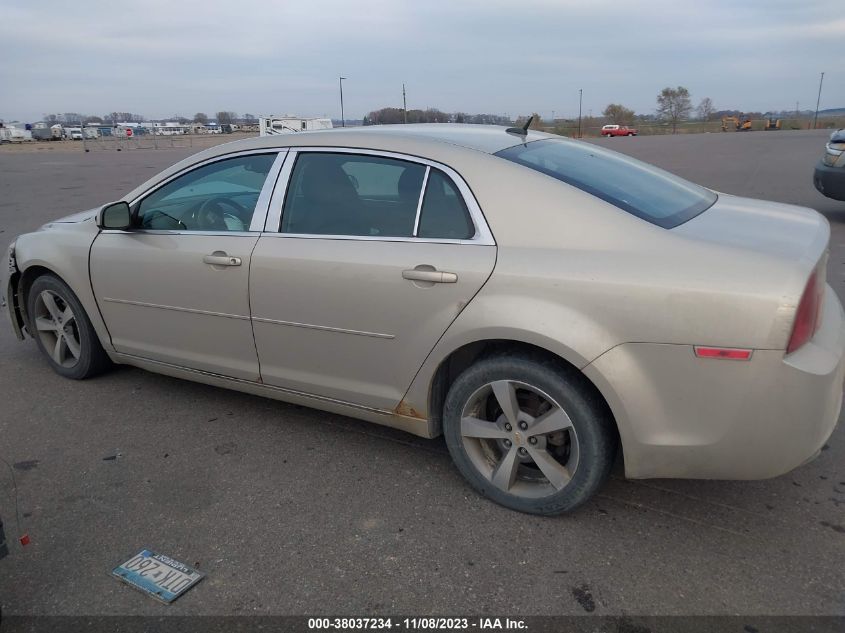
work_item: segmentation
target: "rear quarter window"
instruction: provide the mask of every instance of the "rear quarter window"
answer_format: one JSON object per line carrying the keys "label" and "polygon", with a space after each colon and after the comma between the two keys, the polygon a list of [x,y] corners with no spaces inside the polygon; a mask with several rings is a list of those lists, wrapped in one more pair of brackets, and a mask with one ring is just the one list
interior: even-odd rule
{"label": "rear quarter window", "polygon": [[495,153],[500,157],[548,175],[593,195],[631,214],[664,228],[674,228],[701,213],[714,204],[718,197],[714,192],[641,161],[585,143],[552,139],[546,139],[515,146]]}

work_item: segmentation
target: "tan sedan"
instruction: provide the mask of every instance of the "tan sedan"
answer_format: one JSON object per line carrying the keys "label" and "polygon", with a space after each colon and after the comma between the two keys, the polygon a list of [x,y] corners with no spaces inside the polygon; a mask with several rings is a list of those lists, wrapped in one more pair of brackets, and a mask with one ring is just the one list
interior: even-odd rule
{"label": "tan sedan", "polygon": [[842,398],[845,322],[840,302],[824,281],[829,225],[813,210],[719,194],[614,152],[536,132],[484,126],[412,125],[313,132],[244,140],[211,148],[176,164],[112,204],[51,223],[11,244],[2,289],[17,336],[32,335],[55,371],[72,379],[88,378],[117,363],[332,411],[431,437],[443,433],[458,469],[479,492],[504,505],[527,513],[552,514],[572,509],[597,492],[621,449],[627,477],[765,478],[785,473],[815,456],[835,428]]}

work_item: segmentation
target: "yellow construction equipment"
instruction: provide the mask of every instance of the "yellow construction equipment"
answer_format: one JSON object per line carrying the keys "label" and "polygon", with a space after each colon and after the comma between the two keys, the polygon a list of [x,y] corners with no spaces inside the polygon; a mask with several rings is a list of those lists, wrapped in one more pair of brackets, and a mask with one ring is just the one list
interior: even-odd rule
{"label": "yellow construction equipment", "polygon": [[766,118],[765,129],[766,131],[771,130],[780,130],[782,126],[782,121],[779,119]]}
{"label": "yellow construction equipment", "polygon": [[752,122],[750,118],[744,117],[740,118],[733,116],[722,117],[722,132],[728,131],[730,122],[732,129],[738,131],[752,131]]}

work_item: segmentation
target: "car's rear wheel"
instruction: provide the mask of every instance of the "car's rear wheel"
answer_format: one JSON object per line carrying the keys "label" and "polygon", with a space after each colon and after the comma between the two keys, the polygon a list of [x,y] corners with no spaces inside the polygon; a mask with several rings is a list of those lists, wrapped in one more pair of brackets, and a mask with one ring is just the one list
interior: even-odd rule
{"label": "car's rear wheel", "polygon": [[109,368],[111,364],[84,309],[74,293],[62,280],[52,274],[45,274],[34,280],[27,293],[27,310],[31,333],[53,369],[63,376],[73,379],[84,379],[100,373]]}
{"label": "car's rear wheel", "polygon": [[617,442],[614,424],[606,405],[578,372],[546,359],[506,355],[484,359],[463,372],[449,390],[444,408],[444,432],[448,448],[458,468],[474,488],[497,503],[516,510],[533,514],[552,515],[571,510],[588,500],[607,478],[614,460]]}

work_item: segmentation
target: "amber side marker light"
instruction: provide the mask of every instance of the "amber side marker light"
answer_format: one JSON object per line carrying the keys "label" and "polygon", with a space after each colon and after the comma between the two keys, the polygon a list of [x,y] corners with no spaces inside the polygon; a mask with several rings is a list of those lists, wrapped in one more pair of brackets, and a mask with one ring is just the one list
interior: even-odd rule
{"label": "amber side marker light", "polygon": [[700,346],[694,346],[695,355],[700,358],[707,358],[731,360],[750,360],[753,351],[749,349],[729,348],[706,347]]}

